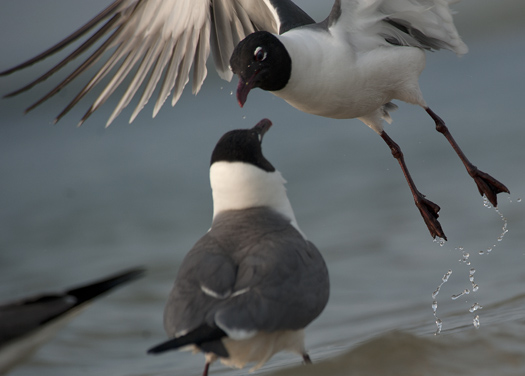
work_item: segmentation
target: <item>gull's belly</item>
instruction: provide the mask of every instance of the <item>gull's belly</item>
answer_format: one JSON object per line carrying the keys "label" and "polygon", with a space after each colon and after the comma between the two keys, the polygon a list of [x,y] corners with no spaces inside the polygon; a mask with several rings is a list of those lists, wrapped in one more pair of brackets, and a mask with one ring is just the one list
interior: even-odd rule
{"label": "gull's belly", "polygon": [[292,106],[304,112],[320,116],[337,119],[350,119],[364,116],[373,112],[392,99],[392,97],[389,93],[370,90],[370,88],[362,88],[362,90],[337,90],[333,87],[328,90],[313,89],[310,91],[302,91],[303,95],[286,95],[286,93],[274,92],[274,94],[282,98]]}
{"label": "gull's belly", "polygon": [[313,45],[313,38],[297,41],[293,44],[285,38],[284,42],[292,58],[292,71],[290,79],[284,88],[273,93],[301,111],[325,117],[340,119],[359,118],[372,114],[393,99],[399,99],[406,102],[419,104],[423,103],[418,84],[418,78],[425,65],[424,52],[417,48],[409,47],[378,47],[367,52],[357,53],[353,52],[350,45],[326,37],[326,42]]}

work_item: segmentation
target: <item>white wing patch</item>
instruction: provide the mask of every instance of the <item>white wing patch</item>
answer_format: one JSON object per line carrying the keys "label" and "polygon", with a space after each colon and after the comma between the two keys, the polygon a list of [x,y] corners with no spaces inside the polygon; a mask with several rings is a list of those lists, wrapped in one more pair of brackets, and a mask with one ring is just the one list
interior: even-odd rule
{"label": "white wing patch", "polygon": [[231,295],[231,290],[227,290],[225,293],[221,294],[210,289],[203,285],[201,285],[201,291],[202,291],[207,295],[216,299],[223,300],[229,298]]}
{"label": "white wing patch", "polygon": [[203,285],[199,286],[203,292],[207,295],[216,299],[223,300],[228,298],[232,298],[243,294],[248,292],[251,289],[249,287],[233,292],[233,294],[231,290],[227,290],[225,293],[221,294]]}
{"label": "white wing patch", "polygon": [[243,294],[248,292],[249,290],[250,292],[250,288],[248,287],[234,292],[233,293],[231,296],[231,297],[235,297]]}

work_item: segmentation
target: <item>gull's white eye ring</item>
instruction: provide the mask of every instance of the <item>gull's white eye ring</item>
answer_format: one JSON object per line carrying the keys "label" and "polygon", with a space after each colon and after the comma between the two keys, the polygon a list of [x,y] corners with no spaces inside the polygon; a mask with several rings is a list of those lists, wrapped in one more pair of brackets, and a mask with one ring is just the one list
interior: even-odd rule
{"label": "gull's white eye ring", "polygon": [[257,47],[254,52],[254,57],[256,61],[263,61],[265,60],[267,56],[267,52],[261,47]]}

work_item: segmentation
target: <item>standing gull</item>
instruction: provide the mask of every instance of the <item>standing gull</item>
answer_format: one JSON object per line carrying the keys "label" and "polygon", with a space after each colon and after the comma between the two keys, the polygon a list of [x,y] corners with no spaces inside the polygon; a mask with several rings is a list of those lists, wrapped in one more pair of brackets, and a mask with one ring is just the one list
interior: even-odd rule
{"label": "standing gull", "polygon": [[328,273],[324,260],[314,244],[307,240],[299,228],[286,193],[282,176],[263,155],[261,149],[262,138],[272,124],[264,118],[253,128],[230,131],[219,140],[211,156],[210,179],[213,195],[213,218],[211,228],[194,246],[183,260],[164,312],[164,324],[170,340],[150,349],[148,353],[157,353],[180,348],[188,348],[204,352],[206,361],[203,375],[207,375],[210,363],[218,359],[227,366],[242,368],[248,363],[256,362],[252,370],[258,369],[274,354],[281,351],[289,351],[300,354],[306,363],[311,361],[304,347],[304,328],[318,316],[327,304],[329,293]]}
{"label": "standing gull", "polygon": [[57,86],[26,110],[29,111],[51,97],[103,58],[107,59],[89,82],[55,119],[56,122],[109,75],[111,79],[82,118],[80,125],[111,96],[129,74],[134,76],[109,119],[107,126],[116,118],[143,86],[143,91],[131,116],[131,122],[151,98],[157,85],[161,87],[152,113],[154,117],[172,92],[172,106],[176,103],[189,79],[193,66],[193,92],[198,93],[206,76],[206,62],[211,49],[217,70],[222,78],[229,80],[233,77],[228,64],[240,78],[237,93],[238,102],[243,106],[250,90],[255,87],[270,91],[302,111],[325,117],[343,119],[357,118],[381,136],[400,165],[416,204],[432,236],[447,239],[438,220],[439,206],[426,198],[416,187],[408,170],[401,149],[383,129],[383,120],[391,122],[390,112],[398,107],[391,102],[396,99],[421,106],[432,118],[438,131],[445,136],[474,180],[480,193],[497,207],[497,193],[510,192],[506,186],[471,163],[459,147],[443,121],[426,103],[419,88],[418,78],[425,65],[425,50],[449,49],[459,55],[467,53],[467,47],[460,38],[453,22],[449,6],[458,0],[336,0],[329,15],[324,21],[317,23],[290,0],[116,0],[102,12],[67,38],[35,57],[0,74],[7,75],[36,63],[72,44],[102,22],[101,27],[54,67],[32,82],[6,96],[19,94],[42,82],[93,46],[94,52]]}
{"label": "standing gull", "polygon": [[14,302],[0,304],[0,374],[4,373],[28,357],[40,346],[48,340],[63,326],[84,309],[96,298],[123,284],[138,278],[144,274],[144,269],[131,269],[95,282],[72,288],[64,292],[49,294],[42,294]]}

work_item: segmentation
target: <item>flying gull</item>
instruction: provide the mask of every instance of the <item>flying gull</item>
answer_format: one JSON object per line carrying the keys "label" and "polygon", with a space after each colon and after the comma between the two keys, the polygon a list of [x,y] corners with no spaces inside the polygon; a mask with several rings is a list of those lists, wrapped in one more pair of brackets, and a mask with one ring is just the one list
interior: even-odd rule
{"label": "flying gull", "polygon": [[[108,121],[107,126],[116,118],[143,86],[143,91],[131,116],[131,122],[150,99],[156,87],[161,86],[153,111],[154,117],[172,92],[172,106],[176,103],[192,74],[194,94],[198,92],[206,76],[206,61],[211,50],[216,68],[222,78],[230,80],[233,72],[241,76],[236,94],[240,105],[244,105],[250,90],[256,86],[271,92],[302,111],[326,117],[342,119],[357,118],[381,136],[400,165],[416,204],[432,236],[447,239],[438,220],[440,207],[425,197],[417,188],[408,170],[401,149],[384,130],[383,121],[391,122],[390,112],[397,107],[391,101],[396,99],[421,106],[433,118],[437,131],[445,135],[479,189],[496,208],[498,192],[510,192],[506,186],[471,163],[460,148],[442,119],[427,105],[419,88],[418,78],[425,65],[425,50],[448,49],[461,56],[468,50],[458,34],[449,7],[455,0],[336,0],[328,17],[318,24],[290,0],[117,0],[76,32],[38,56],[0,74],[6,75],[34,64],[57,52],[83,36],[90,36],[54,67],[31,83],[7,96],[16,95],[43,81],[101,41],[95,51],[55,88],[26,110],[30,110],[55,94],[79,75],[102,59],[106,60],[90,81],[54,120],[58,121],[109,74],[111,79],[80,121],[81,124],[107,100],[129,75],[134,76]],[[99,28],[90,34],[99,23]]]}

